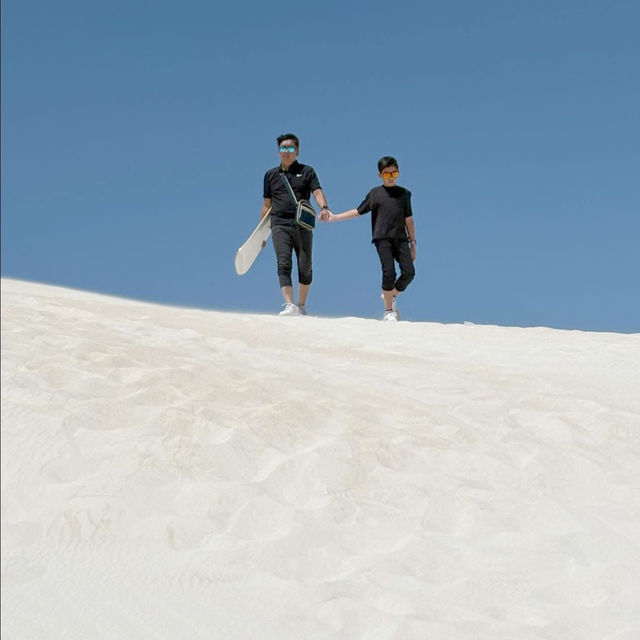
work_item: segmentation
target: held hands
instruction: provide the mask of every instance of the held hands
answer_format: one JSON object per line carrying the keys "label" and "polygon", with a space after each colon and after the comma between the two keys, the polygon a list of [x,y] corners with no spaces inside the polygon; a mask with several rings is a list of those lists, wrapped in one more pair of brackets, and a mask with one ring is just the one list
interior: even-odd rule
{"label": "held hands", "polygon": [[322,209],[319,216],[321,221],[326,222],[330,222],[334,216],[333,215],[331,211],[327,208],[326,209]]}

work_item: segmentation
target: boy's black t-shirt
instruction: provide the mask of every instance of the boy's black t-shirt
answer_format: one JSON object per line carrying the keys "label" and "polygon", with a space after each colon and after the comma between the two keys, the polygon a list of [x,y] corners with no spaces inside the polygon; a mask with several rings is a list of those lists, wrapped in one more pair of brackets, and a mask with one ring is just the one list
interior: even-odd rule
{"label": "boy's black t-shirt", "polygon": [[[266,171],[264,178],[263,198],[271,198],[271,217],[290,219],[295,218],[296,206],[282,178],[283,167],[279,166]],[[315,171],[311,166],[302,164],[295,160],[285,173],[298,200],[302,199],[309,200],[312,192],[321,187]]]}
{"label": "boy's black t-shirt", "polygon": [[372,189],[357,208],[359,214],[362,215],[371,211],[372,242],[385,238],[394,239],[403,239],[408,238],[404,219],[412,216],[411,197],[411,191],[399,186],[387,187],[383,185]]}

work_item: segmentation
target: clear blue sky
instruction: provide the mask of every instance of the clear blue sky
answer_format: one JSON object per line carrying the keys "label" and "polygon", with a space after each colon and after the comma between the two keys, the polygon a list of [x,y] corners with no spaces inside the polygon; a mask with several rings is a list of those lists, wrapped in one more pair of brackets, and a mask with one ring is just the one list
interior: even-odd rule
{"label": "clear blue sky", "polygon": [[[277,313],[281,300],[272,247],[265,249],[247,275],[239,278],[232,267],[235,251],[256,224],[261,204],[263,172],[278,163],[275,137],[289,130],[301,137],[300,161],[314,165],[334,213],[353,208],[378,181],[375,162],[384,154],[399,158],[402,185],[412,190],[418,240],[417,278],[402,299],[403,318],[416,321],[464,322],[630,332],[640,330],[640,7],[638,0],[478,0],[221,2],[210,0],[59,0],[4,0],[2,8],[2,275],[164,303],[224,310]],[[315,237],[314,282],[308,308],[317,315],[380,317],[380,267],[370,240],[370,216],[318,228]]]}

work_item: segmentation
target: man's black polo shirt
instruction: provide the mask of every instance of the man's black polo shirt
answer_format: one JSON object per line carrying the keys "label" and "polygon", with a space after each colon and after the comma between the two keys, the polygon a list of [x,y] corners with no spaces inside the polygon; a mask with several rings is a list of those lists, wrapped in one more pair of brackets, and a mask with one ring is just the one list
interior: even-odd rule
{"label": "man's black polo shirt", "polygon": [[[263,198],[271,198],[271,216],[290,219],[295,218],[296,206],[282,178],[283,167],[279,166],[265,172]],[[295,160],[285,173],[298,200],[302,199],[309,200],[312,192],[321,187],[314,169]]]}

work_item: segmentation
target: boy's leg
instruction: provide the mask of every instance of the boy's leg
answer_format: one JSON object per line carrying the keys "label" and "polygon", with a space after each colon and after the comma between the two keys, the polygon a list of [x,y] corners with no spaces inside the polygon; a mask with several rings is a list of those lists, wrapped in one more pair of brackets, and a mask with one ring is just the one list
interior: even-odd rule
{"label": "boy's leg", "polygon": [[399,278],[395,281],[394,286],[396,292],[403,292],[415,277],[415,267],[411,255],[410,244],[406,241],[401,241],[396,243],[395,250],[395,258],[398,262],[401,274]]}
{"label": "boy's leg", "polygon": [[393,247],[391,241],[383,239],[375,242],[381,264],[382,272],[382,292],[385,305],[385,310],[391,310],[393,297],[394,283],[396,276],[395,266],[393,254]]}
{"label": "boy's leg", "polygon": [[394,295],[394,291],[387,291],[383,289],[382,296],[386,311],[393,310],[393,304],[395,296]]}

